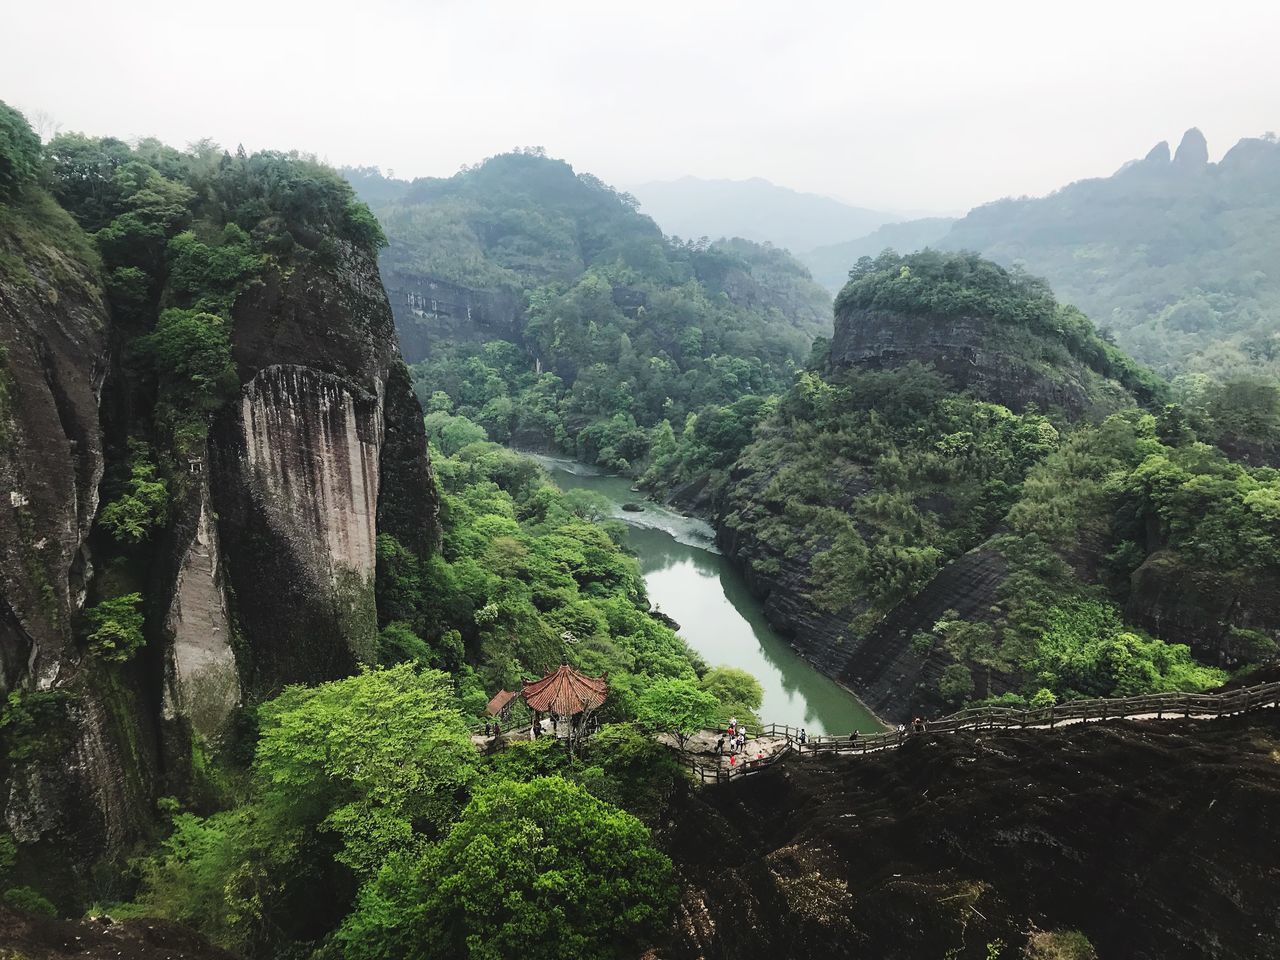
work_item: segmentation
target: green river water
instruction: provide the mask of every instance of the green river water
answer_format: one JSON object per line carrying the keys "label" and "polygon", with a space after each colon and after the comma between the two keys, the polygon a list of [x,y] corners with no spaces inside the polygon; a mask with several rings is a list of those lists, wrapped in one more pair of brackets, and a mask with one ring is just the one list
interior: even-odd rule
{"label": "green river water", "polygon": [[[806,662],[767,624],[759,604],[730,563],[715,549],[713,529],[704,521],[679,515],[632,492],[629,479],[607,475],[575,461],[537,456],[561,489],[586,488],[604,495],[614,504],[616,516],[627,523],[627,545],[637,554],[650,598],[657,608],[680,623],[682,637],[711,665],[730,665],[750,671],[764,687],[764,699],[759,715],[763,721],[804,727],[811,733],[845,734],[854,729],[865,732],[883,729],[869,711],[850,693]],[[622,511],[623,502],[643,502],[643,513]]]}

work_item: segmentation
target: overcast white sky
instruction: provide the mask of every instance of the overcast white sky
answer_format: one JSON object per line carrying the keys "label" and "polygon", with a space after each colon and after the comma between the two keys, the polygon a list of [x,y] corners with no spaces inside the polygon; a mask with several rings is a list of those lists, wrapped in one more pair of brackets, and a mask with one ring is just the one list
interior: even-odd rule
{"label": "overcast white sky", "polygon": [[1041,194],[1073,179],[1104,174],[1195,124],[1206,133],[1214,160],[1238,138],[1280,128],[1280,3],[1275,0],[1072,0],[953,0],[790,2],[695,0],[488,2],[481,0],[211,0],[44,0],[12,5],[0,17],[0,97],[28,113],[43,110],[65,129],[130,138],[150,134],[180,146],[206,135],[230,147],[301,149],[338,164],[376,164],[401,176],[448,175],[464,164],[518,145],[538,145],[620,187],[686,175],[739,179],[755,176],[879,209],[950,212],[1006,194]]}

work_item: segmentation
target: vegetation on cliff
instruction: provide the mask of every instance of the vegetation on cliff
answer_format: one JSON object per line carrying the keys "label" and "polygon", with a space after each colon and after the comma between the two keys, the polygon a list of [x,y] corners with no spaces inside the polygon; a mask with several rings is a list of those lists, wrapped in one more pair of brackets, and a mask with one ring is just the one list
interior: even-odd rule
{"label": "vegetation on cliff", "polygon": [[[924,254],[904,257],[889,254],[859,264],[838,300],[841,323],[857,323],[866,311],[980,316],[1066,346],[1072,354],[1128,386],[1159,415],[1136,410],[1116,414],[1101,423],[1051,421],[1031,408],[1021,413],[976,398],[981,382],[959,391],[939,372],[911,361],[887,370],[806,372],[769,409],[731,473],[722,520],[727,538],[758,584],[800,582],[804,601],[848,622],[846,645],[855,650],[898,606],[907,606],[955,560],[975,547],[994,553],[1005,567],[993,606],[961,615],[951,610],[907,636],[878,640],[910,647],[920,670],[935,661],[933,695],[954,703],[1002,694],[1007,701],[1206,688],[1225,679],[1219,667],[1254,662],[1274,653],[1273,624],[1259,628],[1259,610],[1246,601],[1225,614],[1225,643],[1186,634],[1172,618],[1146,617],[1135,608],[1136,572],[1154,554],[1184,574],[1217,569],[1270,579],[1280,561],[1271,544],[1275,471],[1236,464],[1197,437],[1222,431],[1203,404],[1192,413],[1165,398],[1164,385],[1099,339],[1081,313],[1058,305],[1044,285],[968,255]],[[1188,643],[1212,666],[1192,661]]]}
{"label": "vegetation on cliff", "polygon": [[1280,145],[1273,136],[1241,140],[1217,163],[1207,163],[1208,148],[1199,130],[1190,130],[1171,162],[1168,146],[1162,143],[1144,159],[1128,164],[1111,177],[1078,181],[1042,198],[1005,199],[978,207],[954,224],[939,244],[949,249],[970,249],[1005,264],[1019,263],[1051,281],[1057,291],[1102,324],[1128,352],[1169,376],[1192,371],[1225,380],[1240,374],[1275,376],[1280,370],[1275,317],[1280,308],[1280,288],[1274,265],[1277,211],[1280,207]]}
{"label": "vegetation on cliff", "polygon": [[642,469],[655,439],[672,430],[691,429],[696,416],[783,388],[808,352],[813,337],[829,327],[828,298],[784,251],[739,240],[687,243],[665,238],[652,221],[636,212],[634,199],[533,150],[496,156],[449,179],[421,179],[389,196],[385,180],[368,171],[347,173],[375,207],[391,241],[382,261],[384,271],[424,282],[431,278],[510,294],[521,304],[510,339],[485,342],[445,342],[413,368],[425,407],[434,391],[443,391],[457,403],[459,413],[484,425],[494,440],[547,444],[588,461],[627,471]]}

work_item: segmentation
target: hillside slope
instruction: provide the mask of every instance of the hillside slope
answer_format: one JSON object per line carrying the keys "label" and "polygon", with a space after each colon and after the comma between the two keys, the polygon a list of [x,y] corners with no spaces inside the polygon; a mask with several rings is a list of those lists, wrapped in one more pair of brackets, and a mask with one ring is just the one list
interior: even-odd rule
{"label": "hillside slope", "polygon": [[891,718],[985,697],[1057,698],[1204,686],[1222,678],[1213,667],[1233,667],[1268,657],[1280,635],[1274,589],[1280,556],[1264,505],[1277,489],[1273,470],[1242,467],[1200,439],[1215,433],[1214,423],[1196,423],[1166,397],[1164,384],[1099,338],[1083,314],[1057,302],[1043,283],[972,256],[925,253],[902,257],[889,254],[861,265],[837,301],[837,327],[824,371],[805,373],[756,429],[753,440],[731,467],[719,517],[719,543],[742,567],[775,626],[824,671],[844,681]]}
{"label": "hillside slope", "polygon": [[352,181],[371,198],[391,198],[375,208],[391,242],[381,258],[399,333],[427,406],[436,391],[451,402],[446,412],[480,423],[494,440],[558,449],[623,471],[642,467],[659,425],[680,431],[692,413],[781,389],[808,354],[814,337],[830,331],[829,298],[802,266],[782,250],[740,239],[682,244],[666,239],[651,219],[636,211],[634,199],[535,151],[496,156],[449,179],[422,179],[394,191],[367,172],[349,171]]}
{"label": "hillside slope", "polygon": [[955,223],[937,245],[950,250],[973,250],[1006,265],[1019,263],[1050,282],[1062,297],[1078,305],[1135,357],[1166,374],[1197,372],[1220,376],[1252,371],[1273,375],[1280,371],[1280,273],[1273,254],[1280,237],[1280,145],[1273,136],[1241,140],[1216,163],[1209,162],[1205,138],[1196,129],[1188,130],[1172,157],[1167,143],[1158,144],[1144,159],[1128,164],[1111,177],[1078,181],[1042,198],[1006,199],[980,206]]}

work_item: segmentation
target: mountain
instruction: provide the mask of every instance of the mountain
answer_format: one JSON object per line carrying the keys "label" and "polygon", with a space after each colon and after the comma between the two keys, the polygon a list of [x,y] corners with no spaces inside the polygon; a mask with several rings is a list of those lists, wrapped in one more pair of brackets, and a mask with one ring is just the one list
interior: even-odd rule
{"label": "mountain", "polygon": [[648,458],[654,430],[693,429],[691,417],[705,412],[704,430],[723,417],[735,426],[715,431],[714,443],[723,444],[744,433],[766,395],[785,386],[818,335],[830,332],[830,299],[796,260],[779,248],[742,239],[682,243],[665,237],[654,221],[637,210],[632,199],[562,161],[531,151],[495,156],[448,179],[423,179],[395,189],[354,170],[351,181],[370,198],[390,240],[381,260],[402,344],[426,405],[437,391],[455,401],[449,412],[480,423],[494,440],[555,449],[633,473]]}
{"label": "mountain", "polygon": [[1271,376],[1280,373],[1280,275],[1274,252],[1280,240],[1280,143],[1272,136],[1238,141],[1217,163],[1208,162],[1208,148],[1200,131],[1188,130],[1175,153],[1163,142],[1110,177],[1078,181],[1042,198],[1003,199],[977,208],[959,220],[937,244],[943,248],[973,250],[1006,265],[1021,264],[1032,273],[1046,278],[1062,296],[1079,306],[1135,357],[1168,375],[1202,372],[1218,378],[1249,372]]}
{"label": "mountain", "polygon": [[42,147],[17,113],[0,103],[4,167],[12,172],[0,194],[0,474],[10,501],[0,516],[0,688],[9,696],[0,716],[0,767],[4,885],[39,887],[61,909],[118,896],[119,868],[154,831],[160,796],[204,803],[219,790],[210,764],[259,700],[286,684],[338,678],[375,659],[380,626],[375,593],[377,543],[390,537],[423,560],[438,546],[437,506],[422,417],[397,348],[392,317],[375,262],[382,231],[345,182],[329,170],[293,154],[228,154],[205,143],[185,153],[158,144],[63,134]]}
{"label": "mountain", "polygon": [[650,182],[632,189],[642,212],[654,218],[665,233],[689,239],[703,238],[739,237],[761,243],[771,243],[796,253],[860,236],[900,218],[890,213],[855,207],[825,196],[795,191],[756,177],[748,180],[710,180],[686,177],[677,180]]}
{"label": "mountain", "polygon": [[816,281],[837,294],[847,281],[849,272],[861,257],[875,257],[887,249],[905,253],[937,246],[956,221],[951,217],[931,217],[897,223],[886,223],[865,236],[827,246],[822,246],[800,253],[798,257],[812,273]]}
{"label": "mountain", "polygon": [[976,697],[1018,702],[1168,689],[1199,689],[1222,680],[1226,669],[1273,657],[1280,632],[1280,546],[1262,505],[1280,492],[1273,470],[1243,466],[1210,444],[1237,415],[1224,393],[1219,415],[1170,404],[1168,386],[1099,337],[1081,312],[1058,302],[1044,283],[975,256],[926,252],[901,257],[889,252],[857,266],[836,304],[836,331],[821,369],[803,374],[761,422],[729,472],[718,515],[719,544],[744,570],[772,622],[808,657],[890,717],[937,710]]}

